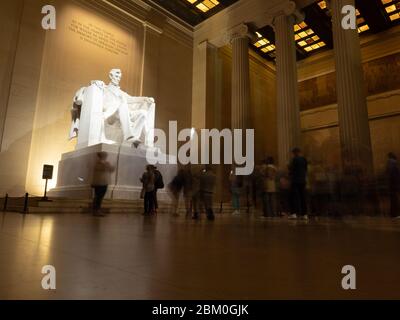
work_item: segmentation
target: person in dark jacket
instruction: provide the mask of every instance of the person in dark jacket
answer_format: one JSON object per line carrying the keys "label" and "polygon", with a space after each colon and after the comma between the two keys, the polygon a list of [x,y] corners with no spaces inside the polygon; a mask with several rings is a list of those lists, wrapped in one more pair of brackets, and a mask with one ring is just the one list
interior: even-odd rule
{"label": "person in dark jacket", "polygon": [[390,213],[392,217],[396,218],[400,218],[398,194],[400,190],[400,170],[398,164],[396,155],[393,153],[389,153],[388,156],[387,167],[386,171],[387,171],[390,201]]}
{"label": "person in dark jacket", "polygon": [[143,185],[144,197],[144,215],[149,216],[147,215],[151,215],[155,213],[155,198],[154,200],[155,192],[155,179],[154,166],[148,165],[146,167],[146,172],[145,172],[140,180],[141,181]]}
{"label": "person in dark jacket", "polygon": [[192,213],[192,186],[193,182],[192,171],[190,164],[189,166],[184,167],[182,174],[183,189],[183,193],[185,204],[186,213],[186,217],[190,217]]}
{"label": "person in dark jacket", "polygon": [[305,157],[302,156],[301,149],[295,147],[292,152],[293,156],[292,160],[290,164],[289,169],[291,184],[291,198],[292,210],[290,218],[295,220],[299,214],[303,219],[308,220],[307,209],[307,205],[306,184],[308,168],[308,163]]}
{"label": "person in dark jacket", "polygon": [[180,169],[169,185],[168,184],[168,189],[170,193],[170,195],[172,199],[172,205],[173,215],[175,216],[179,216],[179,204],[180,194],[183,188],[183,183],[184,185],[183,178],[183,172],[182,174],[183,169]]}
{"label": "person in dark jacket", "polygon": [[[200,199],[201,203],[204,207],[207,215],[207,219],[211,221],[215,220],[215,217],[213,209],[213,197],[215,190],[216,180],[216,176],[211,166],[207,165],[200,175]],[[195,212],[195,219],[198,219],[198,213]]]}
{"label": "person in dark jacket", "polygon": [[154,198],[154,213],[157,214],[159,207],[158,203],[158,199],[157,194],[158,190],[161,190],[165,188],[163,177],[161,173],[157,168],[158,167],[153,166],[153,169],[155,177],[155,181]]}

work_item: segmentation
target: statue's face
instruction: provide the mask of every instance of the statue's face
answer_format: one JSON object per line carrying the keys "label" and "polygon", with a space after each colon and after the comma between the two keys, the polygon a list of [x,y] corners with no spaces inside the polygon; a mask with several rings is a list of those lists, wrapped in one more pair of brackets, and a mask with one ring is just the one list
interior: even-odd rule
{"label": "statue's face", "polygon": [[122,78],[122,71],[118,69],[115,69],[111,71],[110,74],[111,83],[117,86],[119,86],[120,82]]}

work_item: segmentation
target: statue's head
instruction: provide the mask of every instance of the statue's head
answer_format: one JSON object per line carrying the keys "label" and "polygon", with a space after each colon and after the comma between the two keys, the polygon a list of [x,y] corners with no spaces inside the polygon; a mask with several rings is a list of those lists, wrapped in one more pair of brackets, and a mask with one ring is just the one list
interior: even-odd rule
{"label": "statue's head", "polygon": [[122,71],[119,69],[112,69],[109,74],[110,79],[112,84],[119,86],[120,82],[122,78]]}

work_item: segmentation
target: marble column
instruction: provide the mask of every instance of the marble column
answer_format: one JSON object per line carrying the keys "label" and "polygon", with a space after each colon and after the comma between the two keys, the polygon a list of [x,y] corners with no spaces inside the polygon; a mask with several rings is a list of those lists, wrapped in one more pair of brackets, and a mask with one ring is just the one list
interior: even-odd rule
{"label": "marble column", "polygon": [[334,48],[337,83],[338,105],[339,125],[342,154],[343,169],[356,166],[371,173],[373,169],[371,142],[366,94],[363,75],[360,44],[359,36],[357,29],[351,29],[345,30],[342,26],[342,20],[344,16],[342,13],[342,8],[347,5],[355,6],[355,0],[335,0],[330,2],[333,15],[333,26]]}
{"label": "marble column", "polygon": [[276,63],[277,85],[277,114],[278,136],[278,158],[280,167],[286,168],[290,160],[291,154],[291,150],[295,147],[300,147],[301,137],[300,112],[299,104],[297,67],[296,50],[294,36],[294,24],[296,23],[295,10],[295,5],[279,12],[273,19],[273,25],[275,30],[276,40]]}
{"label": "marble column", "polygon": [[246,25],[242,24],[233,30],[231,34],[232,54],[232,110],[232,129],[248,129],[249,124],[250,92],[250,82],[249,59],[249,31]]}

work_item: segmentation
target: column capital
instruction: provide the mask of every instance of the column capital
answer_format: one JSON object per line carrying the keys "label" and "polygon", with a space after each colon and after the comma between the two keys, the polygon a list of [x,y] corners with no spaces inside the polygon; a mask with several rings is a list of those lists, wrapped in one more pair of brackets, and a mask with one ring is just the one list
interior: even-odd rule
{"label": "column capital", "polygon": [[200,49],[204,49],[209,48],[213,49],[216,48],[214,45],[209,42],[209,40],[205,40],[197,44],[197,48]]}
{"label": "column capital", "polygon": [[225,43],[232,43],[233,40],[237,39],[246,38],[252,40],[255,38],[255,34],[251,33],[251,31],[248,25],[244,23],[240,23],[242,24],[237,25],[229,30],[228,30],[224,36],[225,39]]}
{"label": "column capital", "polygon": [[290,16],[294,17],[294,23],[299,23],[303,21],[305,17],[303,13],[298,9],[296,3],[293,1],[285,1],[271,8],[266,15],[267,17],[268,25],[274,27],[275,23],[275,19],[280,16]]}

